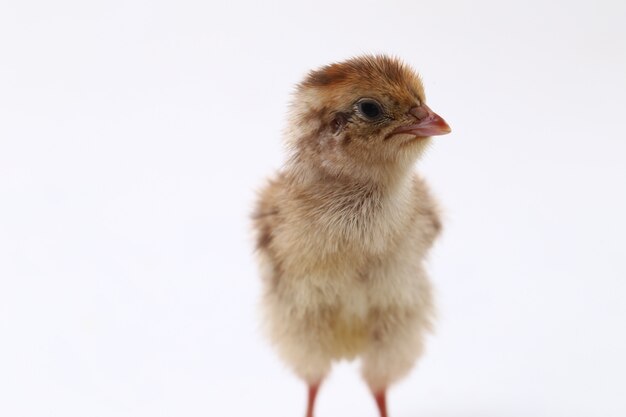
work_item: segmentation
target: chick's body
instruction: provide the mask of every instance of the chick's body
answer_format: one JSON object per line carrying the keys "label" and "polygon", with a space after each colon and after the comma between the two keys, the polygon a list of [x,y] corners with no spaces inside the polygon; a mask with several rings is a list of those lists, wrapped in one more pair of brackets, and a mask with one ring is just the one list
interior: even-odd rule
{"label": "chick's body", "polygon": [[411,70],[395,59],[378,56],[357,58],[312,72],[298,88],[292,105],[287,137],[291,155],[286,165],[262,191],[253,217],[264,287],[263,305],[269,334],[280,355],[311,388],[308,415],[312,415],[312,404],[316,390],[335,360],[361,358],[364,377],[378,401],[385,416],[384,393],[387,387],[408,372],[421,353],[424,334],[429,329],[433,307],[430,284],[423,266],[424,257],[440,230],[438,211],[424,181],[412,171],[412,165],[429,141],[427,135],[447,133],[447,125],[424,104],[421,82]]}

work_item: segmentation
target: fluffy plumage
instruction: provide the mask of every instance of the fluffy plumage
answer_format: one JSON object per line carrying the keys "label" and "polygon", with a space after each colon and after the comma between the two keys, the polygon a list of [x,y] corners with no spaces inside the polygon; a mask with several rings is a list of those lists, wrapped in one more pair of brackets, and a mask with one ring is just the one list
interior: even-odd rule
{"label": "fluffy plumage", "polygon": [[412,171],[413,164],[430,142],[430,135],[449,133],[448,125],[424,104],[424,90],[419,76],[399,60],[385,56],[364,56],[329,65],[312,72],[299,84],[294,95],[285,136],[290,155],[284,167],[261,192],[253,218],[264,288],[263,305],[268,332],[281,357],[310,387],[307,415],[311,417],[317,388],[335,360],[361,358],[363,376],[376,398],[382,415],[386,417],[385,390],[408,372],[422,352],[424,335],[430,329],[433,310],[431,287],[422,262],[441,228],[437,207],[424,181]]}

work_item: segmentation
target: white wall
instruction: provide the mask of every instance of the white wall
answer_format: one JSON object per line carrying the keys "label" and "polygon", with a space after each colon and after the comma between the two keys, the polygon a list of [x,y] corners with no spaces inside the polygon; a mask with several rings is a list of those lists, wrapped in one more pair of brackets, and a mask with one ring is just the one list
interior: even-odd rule
{"label": "white wall", "polygon": [[[622,1],[398,1],[292,2],[128,1],[86,2],[4,1],[0,6],[0,416],[33,416],[292,416],[304,413],[304,387],[281,365],[260,335],[255,305],[260,290],[252,253],[247,219],[257,186],[283,159],[280,136],[290,90],[308,69],[364,52],[385,52],[401,56],[423,74],[431,107],[448,120],[454,133],[440,138],[418,167],[428,179],[446,211],[445,237],[435,247],[430,264],[441,312],[437,331],[418,370],[391,392],[390,405],[393,417],[536,417],[570,416],[615,417],[626,415],[626,334],[626,238],[626,136],[623,129],[626,112],[626,4]],[[376,416],[376,409],[353,364],[338,367],[320,395],[318,416]]]}

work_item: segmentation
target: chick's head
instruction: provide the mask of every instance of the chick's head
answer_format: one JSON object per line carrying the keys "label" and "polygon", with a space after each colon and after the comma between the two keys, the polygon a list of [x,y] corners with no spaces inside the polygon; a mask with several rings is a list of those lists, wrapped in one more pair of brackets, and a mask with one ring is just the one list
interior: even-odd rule
{"label": "chick's head", "polygon": [[423,85],[417,73],[398,59],[382,55],[374,56],[369,55],[354,58],[338,63],[334,63],[313,71],[298,85],[292,102],[288,138],[297,158],[303,158],[314,163],[325,171],[335,174],[360,177],[377,174],[413,163],[428,145],[431,136],[449,133],[450,129],[446,122],[426,105]]}

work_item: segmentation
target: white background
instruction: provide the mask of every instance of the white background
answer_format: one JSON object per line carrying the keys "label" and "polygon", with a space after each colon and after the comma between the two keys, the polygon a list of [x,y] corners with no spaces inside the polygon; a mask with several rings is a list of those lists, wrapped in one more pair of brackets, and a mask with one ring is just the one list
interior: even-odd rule
{"label": "white background", "polygon": [[[229,416],[303,416],[305,388],[277,359],[259,331],[257,304],[260,288],[252,253],[248,216],[256,190],[283,159],[280,136],[291,87],[311,68],[369,51],[397,54],[421,72],[432,108],[448,120],[454,133],[436,138],[434,147],[418,165],[445,209],[445,232],[429,261],[441,315],[420,367],[389,394],[392,417],[516,417],[563,416],[620,417],[626,415],[626,164],[626,105],[626,3],[622,1],[369,1],[297,3],[183,1],[3,1],[0,6],[0,415],[8,417]],[[338,365],[319,397],[318,416],[376,417],[376,409],[353,363]]]}

